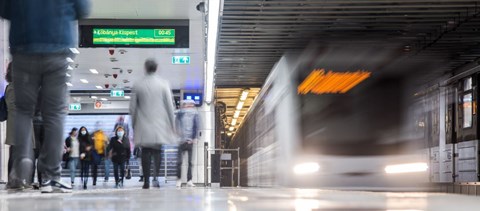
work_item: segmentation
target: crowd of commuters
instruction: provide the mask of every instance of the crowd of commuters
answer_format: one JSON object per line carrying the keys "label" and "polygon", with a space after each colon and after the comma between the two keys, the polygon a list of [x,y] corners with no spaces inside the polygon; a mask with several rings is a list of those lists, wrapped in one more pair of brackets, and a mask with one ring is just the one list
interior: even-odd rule
{"label": "crowd of commuters", "polygon": [[[65,124],[68,90],[66,83],[68,79],[66,75],[68,64],[67,57],[74,58],[70,49],[76,47],[76,20],[84,18],[89,14],[90,0],[55,1],[17,0],[0,0],[0,17],[10,21],[9,43],[12,60],[9,66],[6,78],[9,84],[6,90],[6,99],[9,112],[8,116],[7,143],[10,147],[8,189],[19,190],[32,187],[36,169],[38,177],[38,187],[42,193],[61,192],[71,192],[75,181],[76,168],[80,165],[80,176],[83,188],[87,188],[88,179],[92,169],[93,185],[96,185],[98,168],[102,160],[106,167],[105,181],[108,181],[110,161],[113,165],[116,187],[123,187],[126,166],[131,156],[128,123],[122,118],[115,126],[114,135],[109,140],[99,126],[92,135],[86,127],[73,128],[64,142],[62,132]],[[175,118],[171,90],[167,81],[156,74],[158,65],[154,59],[148,59],[145,63],[145,76],[133,86],[130,107],[131,121],[134,134],[134,141],[137,148],[136,154],[141,160],[143,179],[143,188],[148,189],[150,185],[150,177],[153,176],[153,186],[159,187],[158,180],[162,145],[178,144],[177,136],[181,138],[178,154],[178,178],[180,179],[183,152],[187,152],[189,157],[188,181],[187,185],[192,187],[192,146],[196,138],[198,127],[198,114],[194,109],[194,102],[186,100]],[[71,173],[71,183],[66,183],[61,180],[62,153]],[[152,160],[154,164],[152,176],[150,171]],[[182,185],[178,179],[177,186]]]}

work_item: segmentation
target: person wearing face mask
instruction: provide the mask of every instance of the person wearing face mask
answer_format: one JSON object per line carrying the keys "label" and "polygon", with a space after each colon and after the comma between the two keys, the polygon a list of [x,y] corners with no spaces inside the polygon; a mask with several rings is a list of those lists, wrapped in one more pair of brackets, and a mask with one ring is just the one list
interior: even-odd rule
{"label": "person wearing face mask", "polygon": [[79,133],[78,138],[80,144],[80,148],[81,170],[81,180],[83,183],[83,188],[87,190],[87,185],[89,174],[89,170],[91,165],[92,157],[92,143],[90,135],[86,127],[82,126],[80,129],[80,135]]}
{"label": "person wearing face mask", "polygon": [[114,169],[114,173],[116,185],[115,186],[116,188],[123,187],[123,182],[125,174],[125,165],[128,161],[130,157],[131,152],[129,139],[126,136],[125,131],[123,127],[118,127],[115,132],[115,136],[111,138],[108,148],[109,150],[109,155],[113,163]]}

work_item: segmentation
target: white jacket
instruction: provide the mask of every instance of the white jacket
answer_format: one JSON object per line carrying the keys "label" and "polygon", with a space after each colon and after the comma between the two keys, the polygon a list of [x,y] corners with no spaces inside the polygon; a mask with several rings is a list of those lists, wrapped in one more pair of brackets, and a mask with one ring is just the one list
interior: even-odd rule
{"label": "white jacket", "polygon": [[136,146],[156,149],[160,149],[162,144],[176,144],[177,141],[174,130],[174,108],[173,99],[170,87],[167,81],[162,79],[156,74],[147,74],[140,80],[135,83],[132,89],[132,95],[130,105],[130,113],[132,117],[132,124],[134,132],[134,141]]}

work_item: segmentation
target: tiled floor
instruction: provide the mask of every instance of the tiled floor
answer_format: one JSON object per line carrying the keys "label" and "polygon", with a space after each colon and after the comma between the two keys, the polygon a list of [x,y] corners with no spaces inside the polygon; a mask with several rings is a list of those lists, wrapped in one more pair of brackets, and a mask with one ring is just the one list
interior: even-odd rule
{"label": "tiled floor", "polygon": [[299,211],[322,210],[390,210],[403,211],[410,210],[432,210],[436,211],[445,210],[451,211],[472,210],[480,210],[480,198],[471,196],[424,193],[396,193],[374,192],[340,191],[309,189],[292,189],[274,188],[270,189],[248,188],[205,188],[201,187],[176,189],[172,183],[163,186],[159,189],[142,190],[137,178],[126,183],[124,189],[113,189],[113,183],[103,184],[87,190],[76,189],[73,194],[42,194],[36,191],[28,191],[20,193],[9,193],[4,190],[0,191],[0,211],[39,210],[100,210],[104,211],[111,210],[166,210],[171,211],[190,210],[213,210],[217,211],[229,210],[233,211],[250,210],[294,210]]}

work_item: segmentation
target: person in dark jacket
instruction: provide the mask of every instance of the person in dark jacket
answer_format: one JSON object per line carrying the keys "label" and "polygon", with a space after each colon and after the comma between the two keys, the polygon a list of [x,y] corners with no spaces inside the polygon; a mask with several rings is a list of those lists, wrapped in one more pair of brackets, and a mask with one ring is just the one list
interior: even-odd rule
{"label": "person in dark jacket", "polygon": [[114,173],[116,185],[115,186],[116,188],[123,187],[123,182],[125,174],[126,162],[128,162],[131,154],[130,144],[129,140],[126,136],[125,131],[123,127],[118,127],[115,132],[115,136],[111,138],[108,148],[108,151],[114,166]]}
{"label": "person in dark jacket", "polygon": [[78,138],[80,144],[80,148],[81,170],[81,179],[83,183],[83,188],[87,190],[87,186],[89,174],[89,170],[91,165],[92,159],[92,146],[93,146],[92,142],[91,137],[86,127],[82,126],[79,131],[80,131]]}
{"label": "person in dark jacket", "polygon": [[25,130],[25,126],[32,124],[32,117],[38,100],[37,96],[41,94],[42,98],[40,99],[45,131],[45,142],[41,145],[38,166],[42,175],[41,193],[59,192],[63,193],[72,191],[72,187],[67,183],[61,182],[61,168],[63,144],[62,136],[65,122],[68,88],[66,83],[69,79],[66,75],[68,64],[67,57],[73,57],[72,53],[77,44],[77,24],[76,20],[86,18],[90,10],[90,0],[70,0],[66,1],[52,0],[0,0],[0,16],[10,21],[9,34],[9,47],[13,62],[14,75],[16,112],[15,125],[16,157],[14,161],[12,175],[18,181],[25,181],[30,179],[33,166],[32,157],[33,152],[32,130]]}

